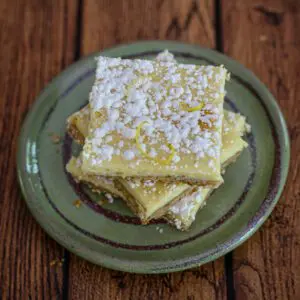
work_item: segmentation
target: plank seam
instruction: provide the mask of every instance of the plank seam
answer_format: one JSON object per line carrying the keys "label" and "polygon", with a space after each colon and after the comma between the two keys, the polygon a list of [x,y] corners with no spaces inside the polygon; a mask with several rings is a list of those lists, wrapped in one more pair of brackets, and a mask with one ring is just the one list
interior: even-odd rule
{"label": "plank seam", "polygon": [[[225,277],[226,281],[226,291],[227,299],[234,300],[235,300],[234,278],[233,273],[233,256],[231,251],[230,253],[226,254],[224,258]],[[224,53],[223,34],[222,12],[222,6],[221,1],[223,0],[216,0],[215,3],[215,41],[216,49],[220,52]]]}
{"label": "plank seam", "polygon": [[235,300],[236,299],[235,294],[234,284],[233,267],[233,257],[232,253],[234,252],[229,252],[231,253],[226,254],[224,259],[226,284],[227,290],[227,299],[231,300]]}
{"label": "plank seam", "polygon": [[83,10],[83,0],[78,0],[78,5],[76,18],[77,22],[76,31],[75,44],[74,49],[75,47],[75,53],[74,57],[76,61],[77,60],[80,58],[81,54],[81,47],[82,29]]}
{"label": "plank seam", "polygon": [[216,50],[221,51],[219,52],[224,52],[223,35],[222,12],[222,8],[221,1],[223,0],[216,0],[215,3],[215,36]]}
{"label": "plank seam", "polygon": [[70,254],[68,250],[65,250],[64,255],[63,273],[63,278],[62,295],[62,299],[69,299],[69,274],[70,258]]}
{"label": "plank seam", "polygon": [[[76,24],[74,44],[74,59],[75,61],[79,59],[81,55],[81,48],[82,28],[83,6],[83,0],[78,0],[77,6],[76,19]],[[69,283],[70,253],[69,251],[65,249],[64,254],[63,275],[62,295],[62,299],[69,299]]]}

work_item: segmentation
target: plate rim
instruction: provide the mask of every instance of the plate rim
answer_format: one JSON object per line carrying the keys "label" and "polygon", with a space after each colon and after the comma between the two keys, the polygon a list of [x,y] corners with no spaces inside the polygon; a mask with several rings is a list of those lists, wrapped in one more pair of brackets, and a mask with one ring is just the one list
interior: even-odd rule
{"label": "plate rim", "polygon": [[[214,260],[222,256],[236,248],[249,238],[259,229],[269,216],[280,198],[286,182],[289,169],[290,157],[290,141],[287,126],[282,112],[275,98],[264,84],[256,76],[253,72],[245,67],[237,61],[215,50],[192,44],[183,43],[174,41],[153,41],[141,41],[132,43],[117,45],[115,47],[107,48],[99,52],[95,52],[87,56],[83,57],[66,68],[51,80],[40,92],[31,106],[23,122],[19,135],[17,147],[17,175],[20,187],[25,201],[31,213],[43,229],[56,241],[69,251],[91,262],[111,269],[135,273],[142,273],[146,274],[155,273],[163,273],[179,271],[198,266]],[[280,179],[278,185],[278,189],[275,196],[261,218],[257,220],[254,226],[246,232],[247,227],[237,231],[233,235],[232,241],[230,241],[228,247],[220,249],[214,253],[194,261],[190,259],[194,257],[187,258],[186,262],[182,262],[178,266],[177,260],[171,261],[169,266],[162,268],[151,267],[151,262],[145,262],[145,265],[136,265],[131,269],[121,264],[117,264],[113,261],[117,258],[101,253],[105,258],[101,261],[94,259],[92,254],[85,256],[85,249],[83,244],[81,244],[81,250],[77,250],[69,246],[64,240],[57,236],[51,227],[47,222],[42,222],[41,216],[33,207],[31,197],[25,186],[25,180],[23,180],[22,168],[24,156],[21,150],[24,146],[25,138],[30,116],[34,113],[36,107],[43,102],[50,88],[62,79],[67,74],[83,62],[97,55],[105,55],[105,52],[130,47],[142,46],[147,45],[152,47],[157,50],[167,48],[166,45],[173,45],[173,47],[188,47],[187,52],[192,48],[196,51],[212,55],[218,59],[226,61],[226,64],[238,67],[240,71],[245,72],[247,76],[258,85],[267,96],[266,105],[264,97],[264,103],[269,114],[278,118],[278,122],[275,126],[275,131],[278,135],[280,144],[285,146],[285,151],[280,152],[281,162]],[[116,259],[118,260],[124,262],[122,259]],[[239,239],[234,240],[235,236]]]}

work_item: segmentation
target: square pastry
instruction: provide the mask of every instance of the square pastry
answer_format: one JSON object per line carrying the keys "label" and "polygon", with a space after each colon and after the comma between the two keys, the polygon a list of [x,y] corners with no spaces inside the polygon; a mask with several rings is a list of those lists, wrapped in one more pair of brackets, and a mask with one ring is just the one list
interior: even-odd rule
{"label": "square pastry", "polygon": [[86,173],[114,177],[130,178],[137,177],[147,179],[159,179],[167,181],[180,181],[191,184],[208,185],[217,185],[222,182],[220,160],[224,89],[225,81],[228,76],[226,69],[221,66],[202,66],[179,64],[173,61],[167,61],[129,60],[116,58],[98,57],[97,62],[96,79],[90,95],[90,119],[88,135],[86,139],[82,154],[82,170]]}

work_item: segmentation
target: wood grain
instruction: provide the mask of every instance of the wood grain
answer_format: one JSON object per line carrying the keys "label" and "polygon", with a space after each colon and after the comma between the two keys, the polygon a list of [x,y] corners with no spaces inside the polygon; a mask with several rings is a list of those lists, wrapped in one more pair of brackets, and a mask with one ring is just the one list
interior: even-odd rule
{"label": "wood grain", "polygon": [[70,264],[70,289],[69,296],[71,300],[82,299],[114,299],[118,300],[145,299],[192,299],[202,300],[213,299],[225,299],[226,292],[223,260],[221,259],[202,267],[183,272],[161,275],[138,275],[109,270],[91,264],[73,255],[72,254]]}
{"label": "wood grain", "polygon": [[222,6],[223,36],[225,53],[240,61],[249,68],[253,70],[270,89],[277,99],[286,117],[291,137],[291,167],[287,185],[279,203],[269,219],[260,231],[246,243],[235,251],[233,256],[234,282],[236,299],[300,299],[300,221],[299,217],[300,209],[300,184],[299,180],[300,172],[300,107],[299,103],[300,93],[300,79],[299,75],[300,65],[300,1],[271,0],[267,1],[258,0],[252,1],[246,1],[222,0]]}
{"label": "wood grain", "polygon": [[8,0],[10,1],[0,1],[0,42],[1,46],[0,65],[0,85],[1,89],[0,112],[0,192],[1,196],[0,205],[0,299],[50,299],[61,298],[63,293],[63,268],[50,267],[50,263],[53,259],[62,258],[64,254],[64,250],[46,234],[31,216],[21,196],[17,181],[15,164],[17,141],[20,126],[28,109],[40,91],[50,79],[57,74],[74,59],[75,33],[76,1],[71,0],[67,1],[42,1],[38,0],[24,1]]}
{"label": "wood grain", "polygon": [[[0,108],[0,192],[2,196],[0,203],[0,299],[165,299],[225,299],[227,294],[223,259],[192,270],[179,273],[152,276],[127,274],[95,266],[71,254],[69,264],[63,267],[50,267],[50,261],[66,256],[66,252],[43,232],[31,216],[23,201],[17,184],[16,171],[14,166],[18,132],[25,115],[41,88],[67,65],[80,56],[118,44],[139,40],[158,39],[172,39],[222,49],[254,71],[275,95],[287,119],[292,142],[292,160],[288,183],[281,200],[270,218],[257,234],[233,253],[233,279],[235,299],[300,299],[300,206],[299,159],[300,143],[300,115],[298,102],[300,90],[300,3],[296,0],[255,0],[251,1],[223,0],[184,1],[180,0],[130,0],[126,1],[110,0],[1,0],[0,5],[0,85],[1,89]],[[221,10],[216,15],[221,16],[221,20],[215,20],[215,3],[220,3]],[[215,24],[221,36],[216,40]]]}
{"label": "wood grain", "polygon": [[[214,1],[181,1],[165,0],[155,1],[151,0],[143,1],[122,1],[112,0],[108,1],[86,0],[83,4],[83,10],[81,33],[81,54],[83,55],[122,43],[139,40],[156,39],[174,39],[202,45],[209,47],[215,47],[214,11]],[[192,299],[224,299],[226,295],[226,285],[223,259],[194,270],[178,273],[163,275],[137,275],[118,272],[95,266],[71,254],[70,261],[69,295],[70,299]]]}
{"label": "wood grain", "polygon": [[84,0],[82,9],[83,13],[82,20],[81,54],[83,55],[122,43],[126,43],[139,40],[167,39],[172,40],[178,40],[203,45],[214,49],[215,43],[214,16],[214,1],[208,0],[202,1],[182,0],[146,0],[142,1],[130,0],[126,1],[110,0]]}

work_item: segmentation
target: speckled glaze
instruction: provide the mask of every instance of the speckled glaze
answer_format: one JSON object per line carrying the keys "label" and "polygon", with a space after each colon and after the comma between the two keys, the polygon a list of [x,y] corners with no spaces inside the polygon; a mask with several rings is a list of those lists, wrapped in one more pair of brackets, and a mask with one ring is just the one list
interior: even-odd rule
{"label": "speckled glaze", "polygon": [[[290,151],[287,131],[284,119],[273,97],[264,85],[249,71],[233,60],[215,51],[181,43],[152,41],[120,46],[87,57],[70,66],[48,85],[35,102],[24,123],[20,137],[17,161],[20,184],[26,201],[32,213],[41,225],[52,237],[69,250],[90,261],[114,269],[139,273],[160,273],[176,271],[197,266],[217,258],[238,246],[255,232],[267,218],[278,200],[287,177]],[[98,204],[103,196],[94,193],[86,187],[74,182],[65,171],[65,164],[71,155],[79,152],[79,146],[75,145],[65,131],[65,121],[68,116],[85,105],[94,79],[95,64],[94,57],[100,54],[115,57],[120,56],[128,58],[152,58],[163,49],[168,49],[175,54],[177,61],[198,64],[223,64],[231,73],[231,81],[226,85],[227,94],[224,106],[231,111],[244,113],[253,130],[246,138],[249,146],[232,166],[228,168],[224,177],[225,184],[213,193],[206,205],[198,214],[194,223],[188,232],[180,232],[171,227],[162,220],[156,220],[147,226],[142,226],[137,218],[133,216],[121,200],[115,199],[114,203]],[[51,133],[61,136],[60,143],[53,143],[50,137]],[[77,209],[73,204],[76,199],[81,199],[83,204]]]}

